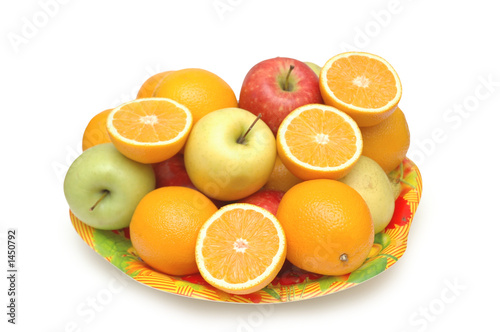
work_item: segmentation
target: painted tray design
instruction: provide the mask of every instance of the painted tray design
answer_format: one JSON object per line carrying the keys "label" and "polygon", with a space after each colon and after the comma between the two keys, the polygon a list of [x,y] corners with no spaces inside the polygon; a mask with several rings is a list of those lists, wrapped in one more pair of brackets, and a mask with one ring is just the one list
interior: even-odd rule
{"label": "painted tray design", "polygon": [[401,183],[401,192],[396,201],[396,209],[391,221],[384,231],[376,234],[374,244],[368,257],[362,266],[349,274],[341,276],[327,276],[315,274],[299,269],[287,261],[276,278],[265,288],[257,292],[247,295],[234,295],[223,292],[213,287],[204,281],[200,274],[189,275],[180,277],[167,275],[153,270],[140,259],[132,247],[127,228],[117,231],[104,231],[95,229],[86,225],[79,220],[70,212],[71,221],[75,229],[82,239],[97,253],[124,273],[138,282],[164,292],[205,300],[241,303],[267,303],[290,302],[319,297],[353,287],[368,280],[393,266],[402,256],[406,250],[409,231],[416,210],[420,200],[422,189],[422,181],[420,173],[416,165],[406,158],[399,168],[388,174],[392,180]]}

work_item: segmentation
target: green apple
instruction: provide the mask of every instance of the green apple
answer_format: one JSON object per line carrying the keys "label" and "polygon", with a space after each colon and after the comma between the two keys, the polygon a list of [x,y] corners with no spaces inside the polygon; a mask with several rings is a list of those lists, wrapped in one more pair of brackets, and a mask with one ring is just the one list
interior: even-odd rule
{"label": "green apple", "polygon": [[393,188],[385,172],[378,163],[366,156],[361,156],[349,173],[344,177],[339,180],[353,188],[361,195],[369,207],[373,220],[375,233],[382,231],[390,222],[394,213],[395,207]]}
{"label": "green apple", "polygon": [[319,76],[320,72],[322,67],[321,67],[318,65],[314,63],[310,62],[303,62],[314,71],[319,78]]}
{"label": "green apple", "polygon": [[69,206],[74,215],[84,223],[97,229],[110,230],[123,228],[129,226],[133,214],[138,203],[144,196],[155,188],[155,175],[151,165],[138,163],[124,156],[116,149],[112,143],[105,143],[90,148],[84,151],[70,166],[64,180],[64,193]]}
{"label": "green apple", "polygon": [[271,130],[260,118],[248,111],[238,108],[226,108],[209,113],[197,122],[192,129],[184,150],[185,166],[189,177],[198,190],[212,198],[224,201],[234,201],[248,196],[259,190],[267,181],[273,169],[276,156],[276,145],[275,138]]}

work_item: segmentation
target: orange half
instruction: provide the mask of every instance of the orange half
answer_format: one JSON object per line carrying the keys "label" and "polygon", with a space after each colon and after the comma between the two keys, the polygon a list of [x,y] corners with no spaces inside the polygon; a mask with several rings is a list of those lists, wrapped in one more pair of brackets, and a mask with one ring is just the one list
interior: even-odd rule
{"label": "orange half", "polygon": [[278,154],[287,169],[300,179],[307,180],[323,178],[338,179],[347,174],[359,158],[362,151],[362,136],[359,128],[354,120],[345,113],[333,107],[319,104],[309,104],[300,107],[291,112],[283,121],[278,130],[277,137]]}
{"label": "orange half", "polygon": [[396,108],[401,98],[402,90],[400,79],[393,67],[384,59],[376,55],[363,52],[346,52],[337,55],[328,60],[321,70],[319,78],[321,93],[325,104],[335,107],[347,113],[361,126],[371,126],[379,123],[390,115]]}
{"label": "orange half", "polygon": [[252,204],[240,203],[234,203],[223,207],[205,222],[198,235],[196,246],[196,260],[200,273],[207,282],[213,286],[228,293],[237,294],[249,294],[264,288],[274,279],[280,270],[286,258],[286,243],[284,231],[275,216],[266,210]]}
{"label": "orange half", "polygon": [[125,103],[114,109],[109,115],[107,121],[107,129],[112,142],[120,152],[129,158],[142,163],[155,163],[163,161],[171,157],[180,151],[184,145],[193,124],[193,119],[190,111],[184,106],[173,100],[165,98],[144,98]]}

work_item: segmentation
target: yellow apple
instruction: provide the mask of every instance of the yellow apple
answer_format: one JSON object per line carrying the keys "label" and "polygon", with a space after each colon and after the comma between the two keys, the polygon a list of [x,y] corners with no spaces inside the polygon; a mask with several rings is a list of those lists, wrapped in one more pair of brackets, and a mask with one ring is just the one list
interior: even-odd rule
{"label": "yellow apple", "polygon": [[270,128],[255,115],[248,111],[238,108],[226,108],[209,113],[198,121],[193,128],[185,146],[184,155],[185,166],[188,174],[195,187],[209,197],[224,201],[234,201],[248,196],[259,190],[267,181],[273,169],[276,156],[276,144],[274,136]]}

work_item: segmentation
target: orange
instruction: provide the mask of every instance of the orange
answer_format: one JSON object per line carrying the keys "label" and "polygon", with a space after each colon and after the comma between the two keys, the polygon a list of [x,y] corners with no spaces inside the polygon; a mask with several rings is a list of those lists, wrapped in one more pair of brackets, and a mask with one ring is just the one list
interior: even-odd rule
{"label": "orange", "polygon": [[153,268],[160,272],[172,275],[182,275],[198,273],[195,257],[195,248],[197,235],[204,222],[217,211],[217,207],[203,194],[191,188],[172,186],[155,189],[142,198],[135,210],[130,225],[130,236],[132,244],[141,259]]}
{"label": "orange", "polygon": [[153,96],[158,97],[170,98],[186,106],[192,112],[194,124],[205,115],[213,111],[224,108],[234,107],[238,107],[238,103],[235,94],[229,85],[221,78],[215,74],[206,70],[193,68],[174,71],[165,77],[155,90]]}
{"label": "orange", "polygon": [[407,122],[403,112],[398,107],[394,113],[382,122],[374,126],[360,128],[362,135],[364,144],[362,154],[376,161],[384,170],[387,173],[395,169],[404,159],[409,148],[410,142],[410,134]]}
{"label": "orange", "polygon": [[286,168],[296,176],[303,180],[322,178],[338,179],[347,174],[361,155],[362,147],[362,138],[360,130],[355,121],[346,114],[331,106],[316,104],[309,104],[300,107],[291,112],[283,121],[278,130],[277,137],[278,154]]}
{"label": "orange", "polygon": [[360,195],[353,189],[347,185],[335,180],[320,179],[301,182],[290,189],[283,197],[278,208],[277,217],[284,229],[287,241],[287,259],[296,266],[310,272],[327,275],[343,275],[353,271],[363,264],[371,249],[374,239],[374,227],[368,206]]}
{"label": "orange", "polygon": [[270,283],[278,273],[284,263],[286,255],[286,241],[284,231],[275,216],[266,210],[253,204],[235,203],[223,207],[207,220],[200,230],[196,245],[196,261],[200,272],[204,279],[213,286],[226,292],[236,294],[248,294],[260,290]]}
{"label": "orange", "polygon": [[173,71],[167,71],[159,73],[158,73],[148,78],[142,85],[137,95],[136,99],[143,98],[149,98],[153,96],[154,91],[161,82],[168,74],[172,72]]}
{"label": "orange", "polygon": [[193,124],[192,115],[186,107],[172,100],[165,98],[144,98],[125,103],[110,112],[107,122],[107,129],[112,142],[119,151],[129,158],[142,163],[155,163],[163,161],[177,154],[184,145]]}
{"label": "orange", "polygon": [[385,59],[373,54],[362,52],[346,52],[337,55],[328,60],[320,72],[320,90],[325,104],[333,106],[347,113],[361,126],[370,126],[379,123],[390,115],[395,109],[401,97],[402,89],[400,80],[395,70]]}
{"label": "orange", "polygon": [[278,191],[285,192],[298,183],[302,181],[302,180],[298,178],[289,171],[285,166],[278,155],[275,160],[275,164],[272,172],[266,183],[263,187],[263,189],[268,190],[274,190]]}
{"label": "orange", "polygon": [[106,128],[106,121],[111,109],[109,109],[99,113],[92,118],[88,124],[84,132],[82,142],[82,150],[84,151],[89,148],[96,145],[111,142],[108,134]]}

